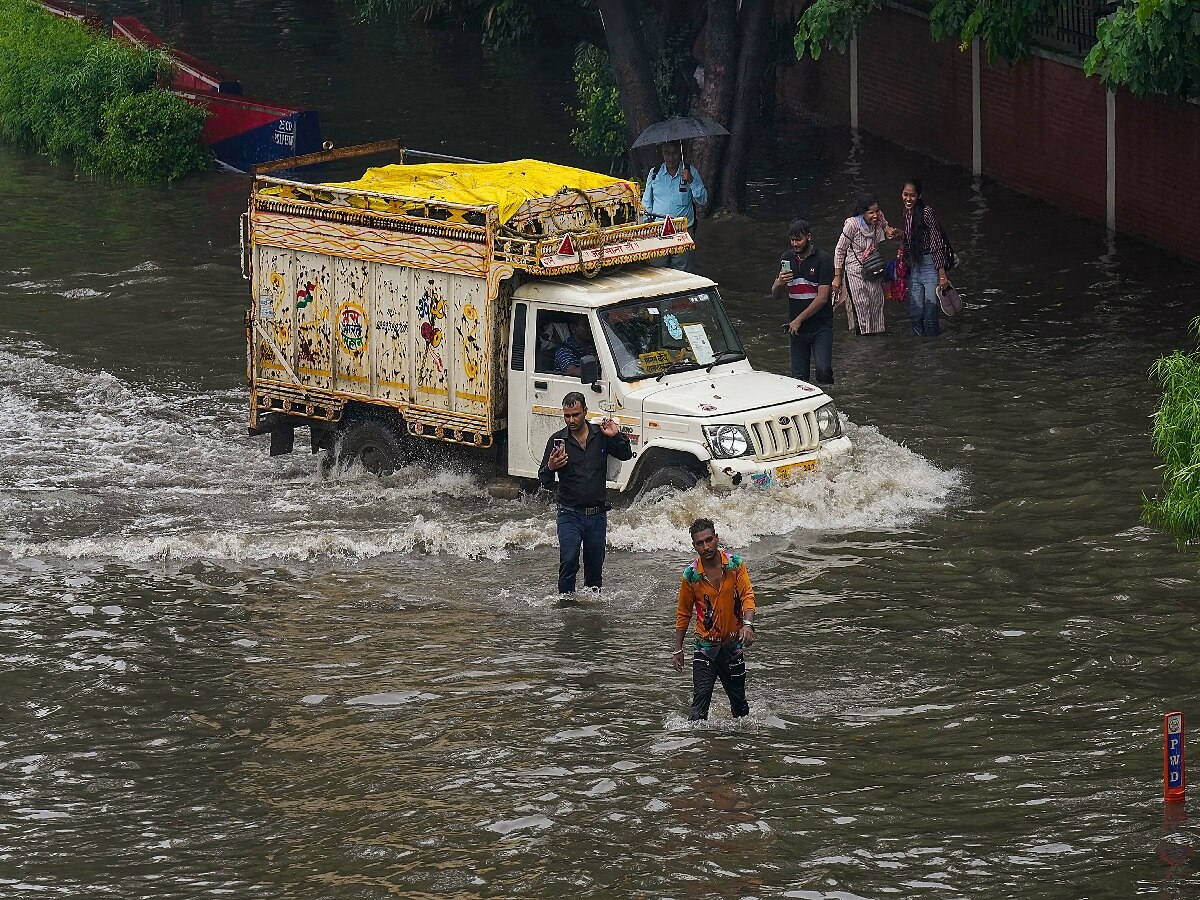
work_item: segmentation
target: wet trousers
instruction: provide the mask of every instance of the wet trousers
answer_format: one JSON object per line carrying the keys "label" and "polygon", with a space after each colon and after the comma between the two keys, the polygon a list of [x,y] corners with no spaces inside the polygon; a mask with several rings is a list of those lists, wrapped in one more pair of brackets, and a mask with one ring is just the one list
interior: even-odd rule
{"label": "wet trousers", "polygon": [[909,277],[909,304],[910,318],[914,336],[940,337],[941,332],[939,315],[940,310],[936,292],[938,280],[938,272],[932,257],[927,254],[922,259],[920,263],[911,269]]}
{"label": "wet trousers", "polygon": [[606,513],[603,509],[589,516],[575,509],[560,508],[557,517],[557,530],[560,553],[558,588],[559,593],[575,593],[582,546],[585,587],[600,588],[606,548]]}
{"label": "wet trousers", "polygon": [[832,364],[833,332],[832,319],[815,326],[810,326],[808,322],[803,323],[799,334],[789,336],[792,378],[808,381],[811,363],[815,361],[816,383],[829,385],[834,383]]}
{"label": "wet trousers", "polygon": [[698,639],[694,642],[693,665],[693,700],[688,721],[706,720],[716,680],[719,678],[730,701],[732,716],[736,718],[749,715],[749,708],[745,695],[746,671],[742,641],[738,640],[717,644]]}

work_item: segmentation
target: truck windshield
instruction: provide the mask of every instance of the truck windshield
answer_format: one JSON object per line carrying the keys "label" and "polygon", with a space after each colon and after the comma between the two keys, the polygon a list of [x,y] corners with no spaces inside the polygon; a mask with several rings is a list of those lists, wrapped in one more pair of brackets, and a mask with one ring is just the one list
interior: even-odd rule
{"label": "truck windshield", "polygon": [[598,311],[601,327],[611,349],[620,380],[628,381],[661,374],[667,371],[684,371],[742,359],[745,355],[736,332],[729,320],[716,290],[707,288],[684,294],[629,303]]}

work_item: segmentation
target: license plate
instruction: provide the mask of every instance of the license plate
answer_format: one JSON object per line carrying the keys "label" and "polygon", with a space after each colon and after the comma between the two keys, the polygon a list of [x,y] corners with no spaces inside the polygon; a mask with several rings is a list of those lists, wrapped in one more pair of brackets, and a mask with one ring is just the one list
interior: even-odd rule
{"label": "license plate", "polygon": [[783,466],[775,470],[775,475],[781,480],[788,480],[807,471],[811,471],[816,469],[818,464],[818,460],[812,459]]}

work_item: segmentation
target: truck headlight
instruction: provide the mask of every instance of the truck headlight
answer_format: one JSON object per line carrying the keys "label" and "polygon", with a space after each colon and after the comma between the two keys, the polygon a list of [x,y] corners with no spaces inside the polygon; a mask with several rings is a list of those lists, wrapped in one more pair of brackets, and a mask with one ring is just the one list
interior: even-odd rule
{"label": "truck headlight", "polygon": [[828,440],[842,435],[842,429],[839,415],[833,402],[829,402],[816,410],[815,414],[820,440]]}
{"label": "truck headlight", "polygon": [[748,433],[744,427],[737,425],[706,425],[704,429],[705,436],[714,457],[727,459],[745,455],[750,449],[750,441]]}

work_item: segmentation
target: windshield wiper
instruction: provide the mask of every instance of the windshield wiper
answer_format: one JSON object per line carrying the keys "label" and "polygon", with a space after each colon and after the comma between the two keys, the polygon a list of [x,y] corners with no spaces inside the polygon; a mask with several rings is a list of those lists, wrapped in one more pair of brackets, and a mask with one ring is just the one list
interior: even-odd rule
{"label": "windshield wiper", "polygon": [[706,373],[710,373],[714,367],[720,364],[725,357],[740,358],[744,355],[741,351],[726,350],[717,354],[711,363],[706,367]]}
{"label": "windshield wiper", "polygon": [[672,363],[657,376],[656,381],[661,381],[664,376],[677,372],[698,368],[697,364],[693,361],[677,361]]}

